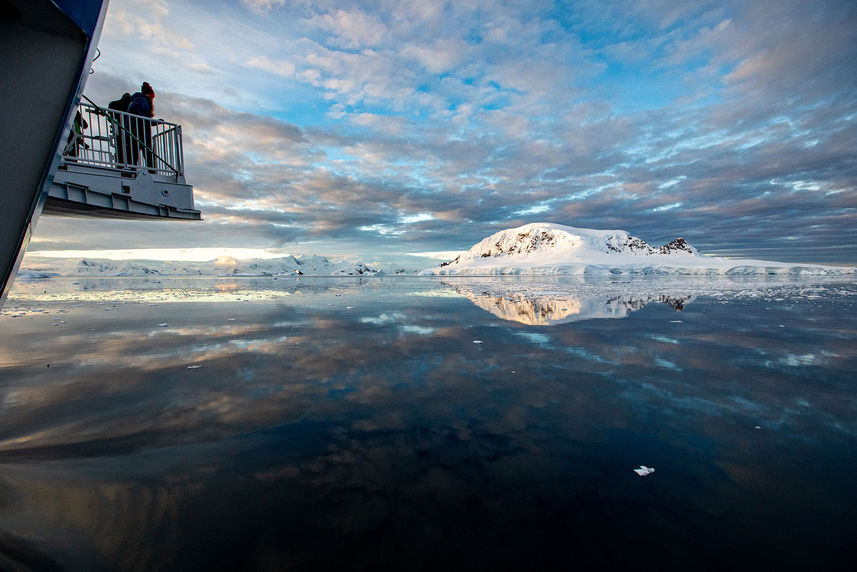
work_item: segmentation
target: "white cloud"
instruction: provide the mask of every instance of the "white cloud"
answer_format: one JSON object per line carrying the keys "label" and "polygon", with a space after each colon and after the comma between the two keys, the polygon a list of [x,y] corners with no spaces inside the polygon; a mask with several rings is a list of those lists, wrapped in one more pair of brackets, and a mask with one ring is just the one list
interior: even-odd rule
{"label": "white cloud", "polygon": [[267,56],[256,56],[246,60],[246,65],[282,76],[288,78],[294,77],[295,73],[295,66],[292,62],[284,60],[271,61]]}
{"label": "white cloud", "polygon": [[319,44],[310,45],[304,60],[305,67],[297,76],[311,85],[325,90],[328,97],[349,106],[367,103],[383,103],[398,109],[405,108],[415,90],[415,77],[393,53],[370,50],[364,50],[358,53],[342,52],[327,49]]}
{"label": "white cloud", "polygon": [[198,62],[194,63],[190,63],[189,68],[196,72],[208,75],[213,74],[214,70],[205,62]]}
{"label": "white cloud", "polygon": [[399,222],[403,224],[410,224],[427,221],[434,220],[435,217],[430,213],[421,212],[411,215],[400,216]]}
{"label": "white cloud", "polygon": [[158,248],[110,250],[50,250],[38,251],[34,250],[27,253],[28,258],[40,257],[57,258],[94,258],[114,260],[153,260],[176,261],[207,261],[216,259],[220,257],[232,257],[242,259],[254,258],[267,259],[288,256],[287,252],[259,248],[195,247],[191,248]]}
{"label": "white cloud", "polygon": [[133,13],[128,9],[118,8],[109,14],[111,26],[117,26],[123,35],[132,35],[143,41],[138,47],[156,52],[165,49],[176,49],[188,51],[194,51],[194,46],[189,38],[179,33],[175,27],[167,27],[163,21],[169,21],[169,8],[164,0],[149,0],[134,6],[138,13]]}
{"label": "white cloud", "polygon": [[461,254],[462,250],[450,250],[448,251],[440,251],[418,252],[404,253],[412,256],[419,257],[423,257],[441,260],[450,260]]}
{"label": "white cloud", "polygon": [[385,26],[378,17],[371,15],[359,10],[348,11],[340,9],[331,12],[313,17],[310,22],[333,35],[329,42],[333,45],[349,49],[378,46],[387,37],[387,31]]}
{"label": "white cloud", "polygon": [[268,12],[275,8],[284,6],[286,4],[286,0],[241,0],[242,3],[252,11],[259,13],[263,13]]}
{"label": "white cloud", "polygon": [[407,45],[402,51],[403,56],[414,58],[432,74],[440,74],[453,70],[463,62],[467,61],[473,51],[465,40],[458,38],[440,38],[425,44],[417,44]]}

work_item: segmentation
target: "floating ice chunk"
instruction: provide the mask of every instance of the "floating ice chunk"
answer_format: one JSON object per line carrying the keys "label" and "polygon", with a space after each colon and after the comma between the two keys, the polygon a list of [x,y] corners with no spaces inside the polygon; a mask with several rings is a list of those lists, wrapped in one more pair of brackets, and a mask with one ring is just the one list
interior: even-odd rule
{"label": "floating ice chunk", "polygon": [[655,470],[654,468],[647,467],[643,465],[640,465],[640,467],[634,470],[635,473],[642,477],[650,474],[656,471]]}
{"label": "floating ice chunk", "polygon": [[353,306],[346,306],[346,309],[355,309],[355,307]]}
{"label": "floating ice chunk", "polygon": [[187,369],[199,369],[203,366],[201,365],[191,365],[187,366]]}
{"label": "floating ice chunk", "polygon": [[476,344],[481,344],[484,342],[481,340],[473,340],[473,343]]}
{"label": "floating ice chunk", "polygon": [[161,327],[167,327],[168,325],[168,323],[159,323],[158,326]]}

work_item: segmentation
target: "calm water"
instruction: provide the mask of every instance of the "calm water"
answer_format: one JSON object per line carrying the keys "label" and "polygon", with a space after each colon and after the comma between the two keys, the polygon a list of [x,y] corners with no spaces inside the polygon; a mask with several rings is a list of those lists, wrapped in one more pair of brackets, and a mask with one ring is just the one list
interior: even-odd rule
{"label": "calm water", "polygon": [[[852,569],[857,553],[857,285],[853,283],[639,281],[371,279],[290,279],[280,280],[55,280],[18,284],[0,314],[0,569],[141,570],[435,570],[692,569]],[[632,472],[642,464],[657,470],[644,478]]]}

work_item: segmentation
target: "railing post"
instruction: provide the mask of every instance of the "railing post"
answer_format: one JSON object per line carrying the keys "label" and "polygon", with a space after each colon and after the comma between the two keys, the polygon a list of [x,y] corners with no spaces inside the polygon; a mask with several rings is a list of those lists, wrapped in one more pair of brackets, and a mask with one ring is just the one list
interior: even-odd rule
{"label": "railing post", "polygon": [[176,128],[177,146],[176,161],[176,165],[179,176],[184,176],[183,157],[183,153],[181,125],[177,125]]}
{"label": "railing post", "polygon": [[175,124],[137,116],[120,111],[104,109],[97,106],[82,103],[77,110],[80,114],[80,120],[75,121],[70,137],[65,143],[62,154],[65,161],[85,165],[105,167],[113,169],[145,168],[161,175],[183,176],[183,159],[181,127]]}

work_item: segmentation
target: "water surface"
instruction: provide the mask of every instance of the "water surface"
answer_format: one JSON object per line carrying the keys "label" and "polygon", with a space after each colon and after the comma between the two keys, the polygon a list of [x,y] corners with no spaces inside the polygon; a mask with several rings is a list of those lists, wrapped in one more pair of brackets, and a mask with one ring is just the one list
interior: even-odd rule
{"label": "water surface", "polygon": [[[857,316],[857,284],[843,282],[530,279],[391,279],[58,279],[18,284],[0,314],[0,568],[92,570],[315,569],[362,570],[566,569],[617,566],[669,569],[849,569],[854,562],[857,455]],[[643,478],[632,471],[642,464],[656,471]]]}

